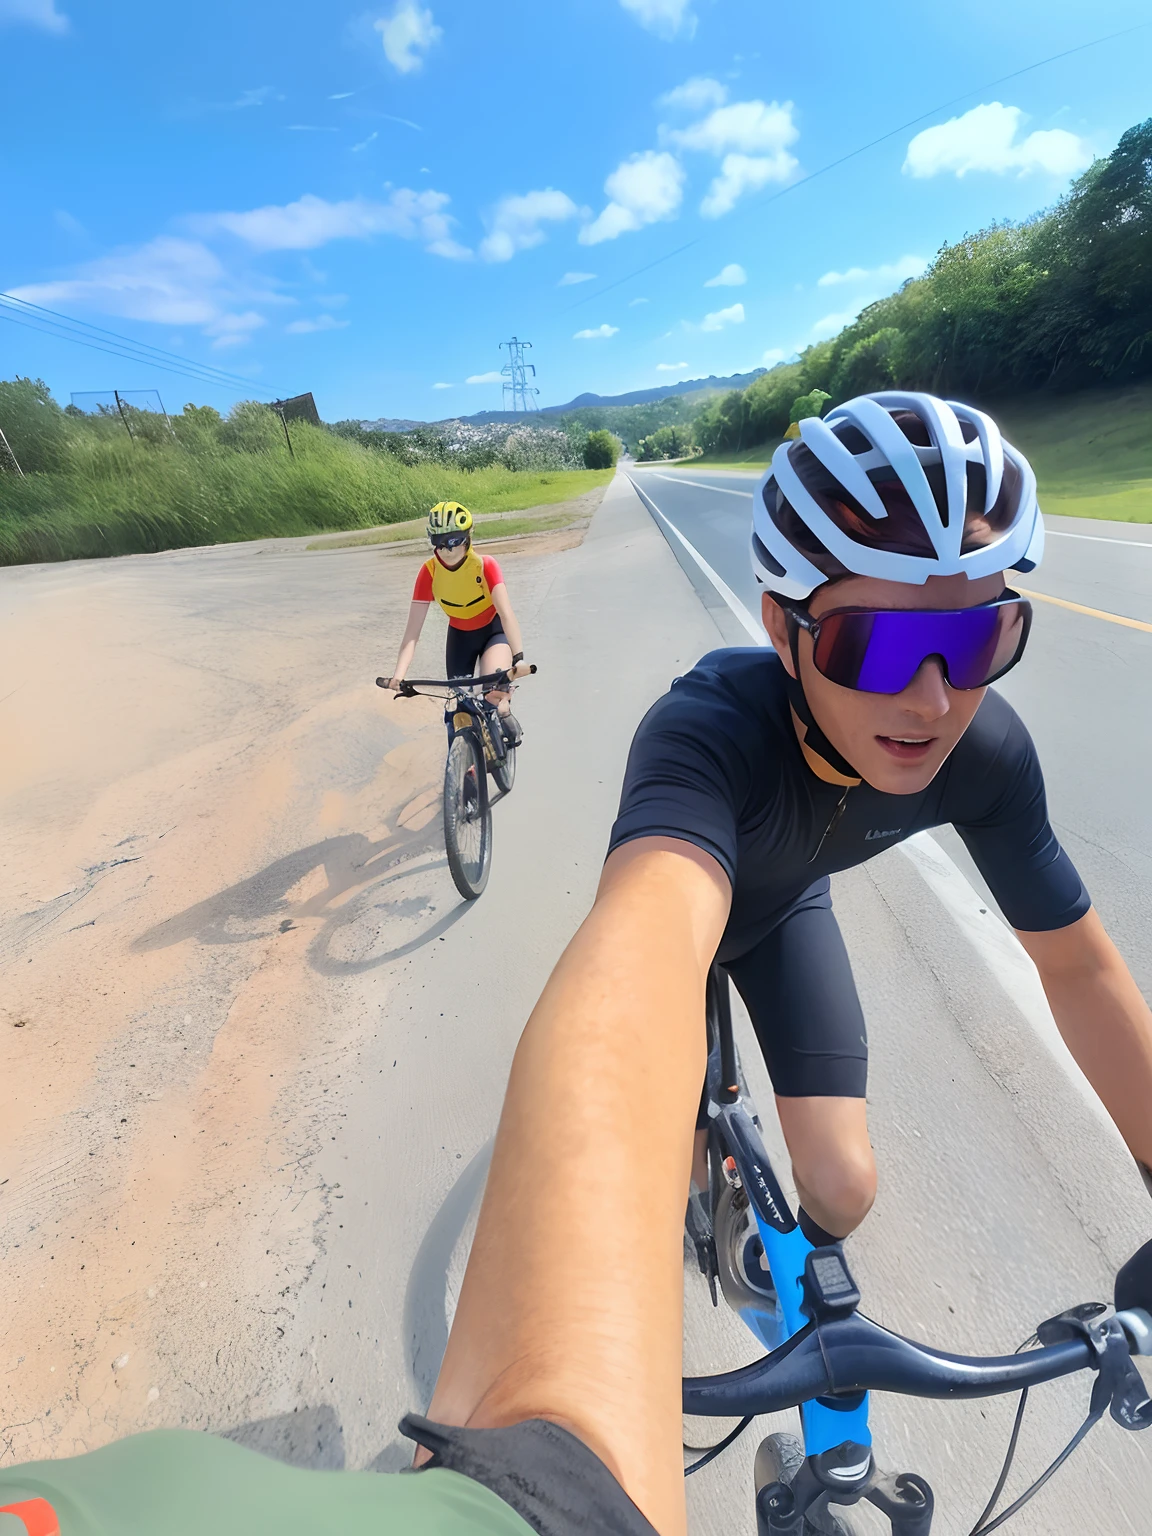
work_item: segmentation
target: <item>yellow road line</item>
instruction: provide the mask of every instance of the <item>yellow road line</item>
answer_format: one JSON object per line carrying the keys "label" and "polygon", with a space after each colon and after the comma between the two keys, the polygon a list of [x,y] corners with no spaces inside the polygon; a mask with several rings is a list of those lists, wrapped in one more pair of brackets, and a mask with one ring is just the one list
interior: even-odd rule
{"label": "yellow road line", "polygon": [[1142,621],[1100,610],[1019,586],[1017,590],[1024,596],[1053,604],[1075,612],[1152,634],[1152,623]]}

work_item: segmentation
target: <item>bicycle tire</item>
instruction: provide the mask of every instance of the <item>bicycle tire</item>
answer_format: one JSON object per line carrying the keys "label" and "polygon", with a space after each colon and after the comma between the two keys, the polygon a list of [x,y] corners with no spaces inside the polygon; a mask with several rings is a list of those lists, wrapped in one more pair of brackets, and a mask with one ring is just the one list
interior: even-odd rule
{"label": "bicycle tire", "polygon": [[492,824],[483,751],[473,731],[465,729],[452,737],[446,761],[443,800],[444,839],[449,869],[456,888],[464,900],[474,900],[481,895],[487,883],[491,867]]}
{"label": "bicycle tire", "polygon": [[505,795],[511,792],[514,783],[516,770],[516,748],[506,744],[504,761],[493,764],[491,771],[493,780],[501,793]]}

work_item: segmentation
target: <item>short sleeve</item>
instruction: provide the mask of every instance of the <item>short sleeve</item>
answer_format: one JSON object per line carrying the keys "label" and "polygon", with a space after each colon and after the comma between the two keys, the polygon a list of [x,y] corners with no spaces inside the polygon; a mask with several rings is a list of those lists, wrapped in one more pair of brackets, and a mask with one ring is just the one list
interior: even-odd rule
{"label": "short sleeve", "polygon": [[412,596],[412,602],[431,602],[433,598],[432,574],[429,565],[426,561],[421,567],[417,576]]}
{"label": "short sleeve", "polygon": [[980,713],[991,704],[989,724],[995,733],[994,751],[978,774],[970,809],[953,823],[1010,924],[1023,932],[1058,930],[1076,921],[1088,911],[1092,901],[1073,863],[1060,844],[1049,822],[1043,776],[1035,747],[1026,728],[1004,700],[990,693]]}
{"label": "short sleeve", "polygon": [[490,590],[494,590],[496,586],[502,584],[504,580],[500,567],[496,559],[490,556],[483,556],[483,574]]}
{"label": "short sleeve", "polygon": [[726,730],[724,702],[700,696],[700,687],[691,676],[682,679],[649,711],[636,732],[627,763],[618,814],[610,836],[609,852],[637,838],[663,836],[690,842],[715,858],[735,885],[740,814],[749,787],[749,762],[737,735]]}

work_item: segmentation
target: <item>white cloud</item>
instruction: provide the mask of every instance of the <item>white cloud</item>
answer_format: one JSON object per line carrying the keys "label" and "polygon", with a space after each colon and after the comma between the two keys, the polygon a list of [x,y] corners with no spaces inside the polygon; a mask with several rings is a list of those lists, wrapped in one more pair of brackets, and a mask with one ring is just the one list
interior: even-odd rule
{"label": "white cloud", "polygon": [[689,366],[687,362],[681,362],[675,363],[657,363],[655,371],[676,372],[680,372],[686,370]]}
{"label": "white cloud", "polygon": [[59,35],[68,31],[70,26],[68,18],[57,11],[53,0],[0,0],[0,26],[6,23],[31,25]]}
{"label": "white cloud", "polygon": [[353,96],[356,93],[352,91],[347,91],[332,94],[327,98],[330,100],[337,101],[347,99]]}
{"label": "white cloud", "polygon": [[696,19],[690,8],[690,0],[621,0],[624,9],[633,14],[642,26],[663,38],[670,39],[682,31],[689,37],[695,33]]}
{"label": "white cloud", "polygon": [[408,73],[422,68],[422,55],[442,37],[442,29],[434,23],[431,10],[422,8],[415,0],[398,0],[390,17],[377,19],[373,28],[381,34],[385,56],[400,73]]}
{"label": "white cloud", "polygon": [[658,105],[691,112],[703,111],[723,105],[728,97],[728,88],[713,78],[696,76],[658,98]]}
{"label": "white cloud", "polygon": [[324,125],[296,124],[287,125],[287,131],[308,132],[325,132],[334,133],[338,131],[335,127]]}
{"label": "white cloud", "polygon": [[863,309],[876,301],[876,295],[872,295],[850,308],[843,311],[827,314],[816,322],[810,330],[810,341],[818,341],[830,338],[854,321]]}
{"label": "white cloud", "polygon": [[871,284],[900,283],[923,274],[929,264],[926,258],[910,254],[902,257],[893,263],[883,264],[873,269],[853,267],[841,272],[833,270],[826,273],[818,279],[817,287],[865,282]]}
{"label": "white cloud", "polygon": [[744,307],[741,302],[728,307],[706,315],[700,326],[701,331],[712,332],[719,331],[728,325],[744,323],[745,317]]}
{"label": "white cloud", "polygon": [[502,374],[498,371],[491,371],[467,377],[465,382],[470,385],[476,385],[502,382]]}
{"label": "white cloud", "polygon": [[431,387],[436,390],[441,390],[450,389],[455,386],[448,382],[436,382]]}
{"label": "white cloud", "polygon": [[635,307],[649,303],[651,301],[646,297],[638,297],[629,301],[629,307]]}
{"label": "white cloud", "polygon": [[761,363],[769,367],[773,366],[785,360],[786,353],[782,349],[776,348],[766,350],[762,355]]}
{"label": "white cloud", "polygon": [[84,265],[73,278],[15,288],[15,296],[46,307],[71,306],[117,317],[176,326],[196,326],[215,338],[246,333],[264,323],[263,316],[241,306],[255,302],[284,302],[270,289],[257,289],[232,279],[217,256],[202,242],[162,235],[140,247],[119,251]]}
{"label": "white cloud", "polygon": [[582,272],[566,272],[559,281],[557,286],[567,286],[579,284],[595,279],[597,274]]}
{"label": "white cloud", "polygon": [[909,144],[903,170],[916,178],[925,178],[950,171],[961,177],[974,170],[994,173],[1042,171],[1059,177],[1070,176],[1091,164],[1092,154],[1084,140],[1064,129],[1042,130],[1017,138],[1026,116],[1021,109],[995,102],[976,106],[961,116],[919,132]]}
{"label": "white cloud", "polygon": [[284,100],[283,96],[277,93],[273,87],[266,86],[246,90],[234,101],[228,104],[231,110],[241,110],[263,106],[274,100]]}
{"label": "white cloud", "polygon": [[356,153],[364,150],[378,138],[378,131],[373,131],[366,139],[356,144],[351,147],[352,152]]}
{"label": "white cloud", "polygon": [[204,334],[213,337],[212,346],[213,350],[220,350],[244,344],[249,340],[252,332],[266,324],[266,318],[255,311],[248,311],[240,314],[232,313],[223,314],[204,327]]}
{"label": "white cloud", "polygon": [[605,190],[611,200],[595,220],[580,230],[579,239],[582,244],[593,245],[675,215],[682,201],[684,172],[678,161],[669,153],[650,150],[634,155],[622,163],[606,179]]}
{"label": "white cloud", "polygon": [[432,241],[426,248],[428,253],[439,256],[445,259],[462,261],[471,260],[473,256],[472,250],[450,238],[440,238]]}
{"label": "white cloud", "polygon": [[563,221],[579,216],[580,212],[575,203],[564,193],[551,188],[506,196],[496,204],[489,218],[489,232],[480,245],[480,256],[490,262],[506,262],[518,251],[539,245],[547,239],[541,223]]}
{"label": "white cloud", "polygon": [[453,259],[465,259],[472,253],[451,239],[452,218],[444,212],[449,196],[429,189],[420,192],[401,187],[392,191],[386,203],[359,198],[333,203],[309,193],[286,205],[271,205],[244,212],[225,212],[195,217],[188,222],[200,234],[227,232],[261,251],[314,249],[336,239],[353,238],[364,239],[380,233],[425,241],[430,252]]}
{"label": "white cloud", "polygon": [[606,339],[618,333],[619,328],[605,323],[595,328],[585,328],[574,333],[573,339]]}
{"label": "white cloud", "polygon": [[662,129],[663,139],[682,148],[707,152],[718,156],[728,151],[776,156],[797,139],[798,131],[793,121],[793,103],[766,102],[752,99],[719,107],[706,117],[684,129]]}
{"label": "white cloud", "polygon": [[314,318],[302,318],[289,323],[285,328],[287,334],[308,334],[346,328],[350,322],[346,320],[342,320],[328,314],[324,314]]}
{"label": "white cloud", "polygon": [[726,155],[722,160],[720,175],[713,179],[707,194],[700,204],[700,214],[707,218],[718,218],[729,212],[746,192],[757,190],[771,181],[786,181],[797,163],[792,156],[783,151],[774,158],[750,156],[736,153]]}
{"label": "white cloud", "polygon": [[661,126],[661,140],[681,148],[722,156],[720,173],[713,181],[699,209],[704,218],[717,218],[730,211],[741,196],[772,181],[784,182],[792,175],[798,163],[788,148],[799,136],[793,117],[793,104],[752,100],[720,106],[699,121],[681,130]]}
{"label": "white cloud", "polygon": [[720,272],[705,282],[703,286],[708,287],[739,286],[743,285],[747,282],[746,272],[740,264],[734,263],[729,263],[722,268]]}

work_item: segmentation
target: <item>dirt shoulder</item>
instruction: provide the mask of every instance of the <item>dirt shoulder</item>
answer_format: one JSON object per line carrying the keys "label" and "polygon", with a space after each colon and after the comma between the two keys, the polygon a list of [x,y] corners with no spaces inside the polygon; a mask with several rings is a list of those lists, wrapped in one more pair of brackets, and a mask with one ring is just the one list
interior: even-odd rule
{"label": "dirt shoulder", "polygon": [[[582,535],[603,499],[606,487],[601,486],[568,500],[531,507],[522,510],[477,515],[474,542],[486,544],[518,535],[531,536],[561,528],[574,528]],[[387,525],[317,538],[307,544],[308,550],[332,550],[379,544],[424,545],[426,541],[423,518],[407,523]]]}
{"label": "dirt shoulder", "polygon": [[[269,543],[0,571],[0,648],[8,659],[0,763],[0,829],[6,852],[0,899],[0,1425],[0,1462],[72,1454],[139,1427],[236,1422],[250,1393],[270,1376],[294,1304],[341,1194],[312,1170],[318,1149],[339,1132],[330,1110],[358,1044],[378,1023],[391,983],[386,964],[438,920],[411,873],[442,862],[437,811],[444,741],[438,705],[386,697],[372,682],[393,663],[417,563],[411,552],[362,548],[321,560],[292,544]],[[509,587],[531,637],[558,552],[575,536],[564,530],[507,550]],[[427,670],[442,665],[443,621],[432,615],[417,660]]]}

